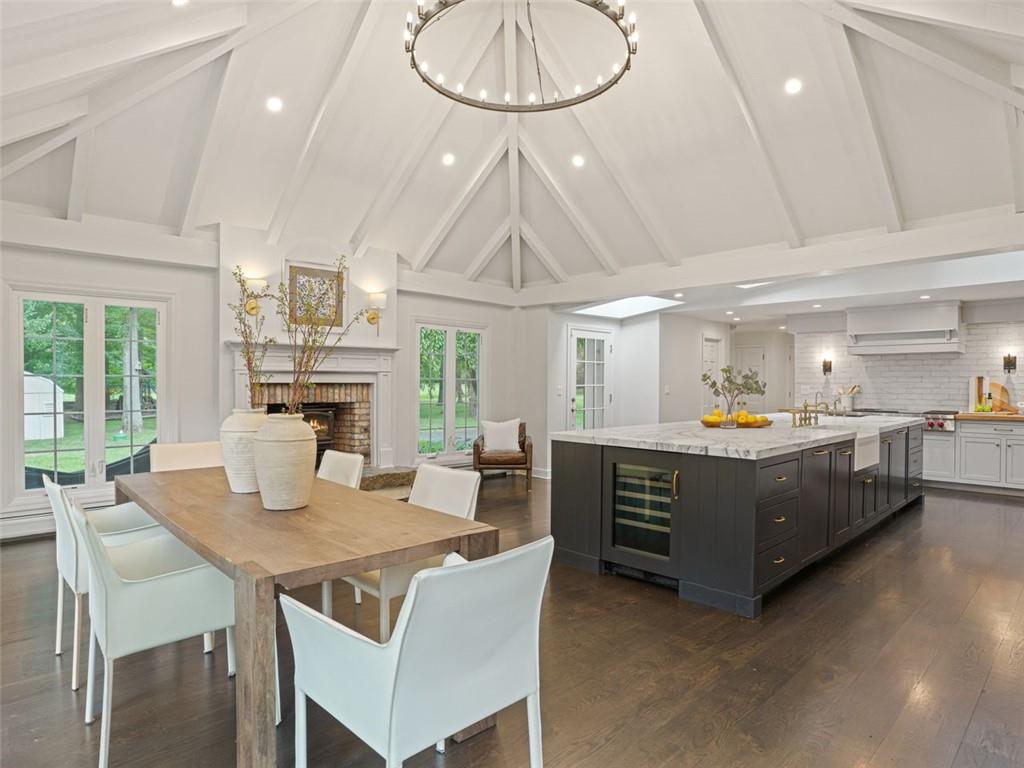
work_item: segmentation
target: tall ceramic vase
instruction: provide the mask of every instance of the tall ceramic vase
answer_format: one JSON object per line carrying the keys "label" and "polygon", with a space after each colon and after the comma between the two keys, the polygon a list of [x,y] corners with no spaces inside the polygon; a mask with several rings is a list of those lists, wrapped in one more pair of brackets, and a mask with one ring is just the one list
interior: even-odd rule
{"label": "tall ceramic vase", "polygon": [[234,409],[221,425],[220,438],[225,471],[232,493],[254,493],[258,491],[255,467],[254,448],[254,436],[267,419],[266,412],[262,409]]}
{"label": "tall ceramic vase", "polygon": [[313,483],[316,457],[316,439],[313,430],[300,414],[270,414],[254,436],[254,450],[256,478],[264,508],[270,510],[288,510],[307,506]]}

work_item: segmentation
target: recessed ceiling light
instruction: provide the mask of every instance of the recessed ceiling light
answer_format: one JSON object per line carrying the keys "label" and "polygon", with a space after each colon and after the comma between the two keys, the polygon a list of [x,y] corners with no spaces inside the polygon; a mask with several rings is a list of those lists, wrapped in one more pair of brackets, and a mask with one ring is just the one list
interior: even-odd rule
{"label": "recessed ceiling light", "polygon": [[820,304],[813,304],[812,307],[813,308],[817,309],[818,308],[822,308],[822,305]]}
{"label": "recessed ceiling light", "polygon": [[798,78],[791,78],[785,81],[784,88],[786,93],[790,95],[796,95],[801,91],[803,86],[802,81]]}
{"label": "recessed ceiling light", "polygon": [[740,322],[742,319],[743,318],[735,317],[733,318],[733,322]]}
{"label": "recessed ceiling light", "polygon": [[442,157],[442,162],[445,166],[449,166],[453,165],[455,161],[455,157],[453,153],[447,152]]}
{"label": "recessed ceiling light", "polygon": [[674,298],[681,298],[685,295],[681,292],[677,292],[674,294]]}
{"label": "recessed ceiling light", "polygon": [[727,315],[733,315],[734,313],[733,311],[729,310],[724,313]]}
{"label": "recessed ceiling light", "polygon": [[779,330],[786,330],[786,325],[781,325],[777,328],[779,328]]}
{"label": "recessed ceiling light", "polygon": [[175,7],[182,7],[188,4],[189,0],[171,0],[171,4]]}
{"label": "recessed ceiling light", "polygon": [[279,113],[283,108],[283,103],[282,99],[276,96],[272,96],[266,100],[265,105],[267,110],[273,113]]}
{"label": "recessed ceiling light", "polygon": [[585,160],[583,156],[579,154],[574,154],[571,159],[572,164],[577,168],[581,168],[585,165]]}
{"label": "recessed ceiling light", "polygon": [[574,313],[595,316],[621,319],[645,313],[669,308],[683,304],[684,302],[653,296],[634,296],[579,309],[573,311]]}
{"label": "recessed ceiling light", "polygon": [[927,300],[931,298],[931,296],[929,295],[921,295],[919,298],[922,300]]}

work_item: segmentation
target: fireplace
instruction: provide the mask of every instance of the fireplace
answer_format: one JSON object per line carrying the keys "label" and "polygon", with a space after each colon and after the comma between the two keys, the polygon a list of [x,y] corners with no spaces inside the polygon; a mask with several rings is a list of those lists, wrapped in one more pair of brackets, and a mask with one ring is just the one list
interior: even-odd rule
{"label": "fireplace", "polygon": [[[309,397],[303,402],[302,410],[304,419],[313,429],[317,439],[317,468],[324,453],[327,449],[363,454],[368,464],[372,463],[371,439],[372,429],[372,384],[317,384],[310,389]],[[268,413],[277,413],[283,410],[283,401],[287,394],[287,385],[265,385],[264,392]]]}

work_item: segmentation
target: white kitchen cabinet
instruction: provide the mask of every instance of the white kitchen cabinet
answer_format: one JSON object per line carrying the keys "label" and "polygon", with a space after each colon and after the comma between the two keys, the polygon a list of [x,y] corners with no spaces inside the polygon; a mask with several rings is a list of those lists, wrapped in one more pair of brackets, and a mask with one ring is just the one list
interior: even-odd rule
{"label": "white kitchen cabinet", "polygon": [[1003,439],[999,437],[979,435],[962,435],[959,440],[959,465],[958,480],[997,485],[1002,483],[1003,455]]}
{"label": "white kitchen cabinet", "polygon": [[956,457],[957,439],[955,434],[950,432],[936,433],[926,432],[923,437],[923,479],[928,480],[955,480],[957,471]]}
{"label": "white kitchen cabinet", "polygon": [[1024,438],[1014,438],[1005,438],[1005,469],[1004,482],[1009,485],[1018,486],[1024,486]]}

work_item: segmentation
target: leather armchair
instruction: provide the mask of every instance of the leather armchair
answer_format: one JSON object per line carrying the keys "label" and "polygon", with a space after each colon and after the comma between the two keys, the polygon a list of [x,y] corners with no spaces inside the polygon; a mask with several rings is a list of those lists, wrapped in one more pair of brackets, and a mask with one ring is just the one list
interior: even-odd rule
{"label": "leather armchair", "polygon": [[474,469],[482,474],[484,470],[501,470],[508,471],[525,470],[528,491],[532,490],[532,461],[533,447],[532,440],[526,433],[526,422],[520,422],[519,429],[519,451],[487,451],[482,433],[477,437],[473,445],[473,463]]}

